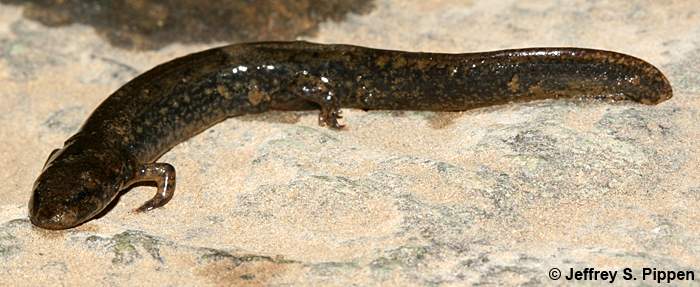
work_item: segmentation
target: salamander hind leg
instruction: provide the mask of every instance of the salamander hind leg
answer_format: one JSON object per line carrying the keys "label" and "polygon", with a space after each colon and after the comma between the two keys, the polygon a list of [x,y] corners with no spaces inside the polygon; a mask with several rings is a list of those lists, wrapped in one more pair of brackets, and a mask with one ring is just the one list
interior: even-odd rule
{"label": "salamander hind leg", "polygon": [[148,164],[144,164],[136,169],[132,178],[129,180],[128,185],[145,182],[155,182],[157,185],[157,191],[154,197],[133,211],[138,212],[150,211],[155,208],[162,207],[173,197],[175,189],[175,168],[171,165],[167,163],[150,163]]}
{"label": "salamander hind leg", "polygon": [[304,99],[315,103],[319,105],[321,110],[319,116],[319,125],[341,130],[344,126],[337,121],[342,118],[338,96],[331,88],[330,81],[329,79],[323,76],[313,76],[305,72],[303,72],[298,74],[295,80],[291,86],[291,91],[298,96]]}

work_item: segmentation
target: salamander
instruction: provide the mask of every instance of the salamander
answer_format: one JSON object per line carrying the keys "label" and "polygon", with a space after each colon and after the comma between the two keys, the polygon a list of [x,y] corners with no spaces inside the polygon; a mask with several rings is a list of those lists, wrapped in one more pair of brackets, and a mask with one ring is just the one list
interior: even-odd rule
{"label": "salamander", "polygon": [[146,211],[163,206],[172,199],[175,189],[175,169],[171,164],[155,161],[175,145],[230,117],[276,110],[320,110],[319,124],[340,129],[341,108],[372,110],[404,110],[459,111],[514,102],[556,98],[627,100],[649,105],[657,104],[672,97],[672,88],[665,76],[654,66],[640,59],[616,52],[578,48],[531,48],[456,54],[395,51],[348,45],[320,44],[295,41],[233,44],[184,56],[157,66],[128,82],[103,101],[92,113],[76,134],[51,153],[34,185],[28,208],[31,222],[36,226],[48,229],[65,229],[77,226],[93,218],[107,207],[120,192],[134,185],[151,182],[156,184],[156,194],[135,211]]}

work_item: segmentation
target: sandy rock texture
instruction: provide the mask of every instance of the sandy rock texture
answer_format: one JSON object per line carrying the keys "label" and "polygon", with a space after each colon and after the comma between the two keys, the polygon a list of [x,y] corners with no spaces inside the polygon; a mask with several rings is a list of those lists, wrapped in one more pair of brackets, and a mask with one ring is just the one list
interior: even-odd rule
{"label": "sandy rock texture", "polygon": [[577,46],[614,50],[646,59],[666,73],[674,88],[674,98],[657,106],[622,103],[546,101],[486,108],[458,113],[344,110],[347,129],[339,132],[317,126],[316,112],[275,112],[229,119],[176,147],[161,158],[178,169],[178,188],[174,199],[164,208],[137,215],[130,211],[152,196],[153,188],[137,187],[125,194],[109,213],[77,228],[59,232],[33,228],[27,218],[27,205],[32,185],[50,151],[73,134],[93,109],[115,89],[145,70],[175,57],[221,44],[171,45],[154,51],[135,51],[112,47],[90,27],[76,24],[52,29],[22,17],[22,7],[0,5],[0,212],[0,286],[96,284],[100,285],[207,286],[253,285],[408,286],[516,285],[564,284],[548,279],[548,270],[593,267],[600,270],[634,269],[640,280],[621,283],[631,285],[655,282],[641,280],[641,267],[695,271],[695,282],[674,282],[691,285],[700,282],[700,40],[700,7],[695,0],[563,1],[550,0],[458,1],[377,1],[373,10],[363,15],[349,15],[344,21],[323,23],[312,41],[419,51],[464,52],[533,46]]}

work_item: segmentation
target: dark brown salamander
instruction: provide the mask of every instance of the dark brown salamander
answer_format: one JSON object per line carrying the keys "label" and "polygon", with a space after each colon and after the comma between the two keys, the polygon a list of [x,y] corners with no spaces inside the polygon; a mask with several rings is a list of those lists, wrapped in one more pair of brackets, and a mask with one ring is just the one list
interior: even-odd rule
{"label": "dark brown salamander", "polygon": [[48,229],[65,229],[81,224],[99,213],[124,189],[134,184],[145,182],[157,182],[157,194],[137,210],[144,211],[163,206],[172,198],[175,188],[175,170],[170,164],[154,162],[164,153],[177,144],[229,117],[272,110],[320,109],[319,123],[339,129],[340,107],[363,109],[457,111],[512,102],[563,97],[626,100],[653,105],[672,97],[672,89],[664,75],[652,65],[635,57],[608,51],[574,48],[535,48],[464,54],[419,53],[373,49],[346,45],[326,45],[303,42],[267,42],[230,45],[185,56],[160,65],[130,81],[105,100],[91,115],[77,134],[68,139],[63,147],[52,152],[35,184],[29,204],[30,219],[33,224]]}

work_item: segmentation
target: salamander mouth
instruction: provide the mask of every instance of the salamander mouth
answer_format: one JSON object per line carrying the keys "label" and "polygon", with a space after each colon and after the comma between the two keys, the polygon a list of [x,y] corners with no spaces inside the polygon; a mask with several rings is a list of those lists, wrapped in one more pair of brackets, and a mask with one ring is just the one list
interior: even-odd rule
{"label": "salamander mouth", "polygon": [[42,228],[55,230],[71,228],[76,226],[80,224],[81,222],[75,213],[64,208],[60,208],[56,209],[52,208],[41,208],[33,212],[30,212],[30,219],[33,224],[37,226]]}

